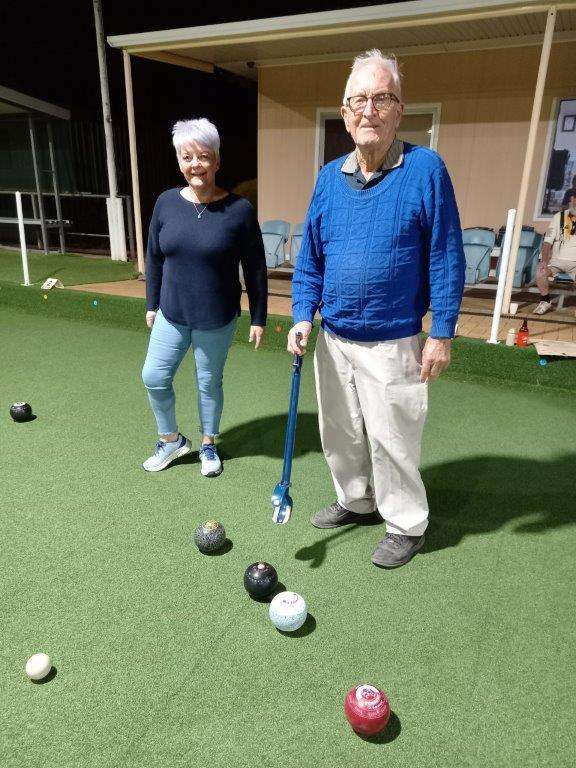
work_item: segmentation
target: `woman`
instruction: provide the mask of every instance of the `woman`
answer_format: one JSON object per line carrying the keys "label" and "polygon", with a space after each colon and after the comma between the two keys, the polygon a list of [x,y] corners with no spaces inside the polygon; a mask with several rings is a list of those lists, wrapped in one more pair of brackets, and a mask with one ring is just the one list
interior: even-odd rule
{"label": "woman", "polygon": [[222,465],[215,446],[223,405],[222,379],[224,366],[240,310],[241,287],[238,272],[241,264],[249,300],[251,323],[249,339],[258,348],[262,340],[267,317],[267,274],[262,237],[254,209],[248,201],[216,186],[215,175],[220,166],[220,140],[216,127],[205,118],[177,122],[173,129],[173,141],[180,169],[187,183],[187,187],[171,189],[161,194],[156,203],[150,225],[147,253],[147,304],[146,323],[152,330],[142,376],[157,423],[159,437],[154,454],[142,464],[146,471],[160,471],[177,458],[192,451],[191,443],[178,429],[175,412],[174,376],[188,349],[192,347],[195,360],[202,439],[200,449],[201,473],[211,478],[221,473]]}

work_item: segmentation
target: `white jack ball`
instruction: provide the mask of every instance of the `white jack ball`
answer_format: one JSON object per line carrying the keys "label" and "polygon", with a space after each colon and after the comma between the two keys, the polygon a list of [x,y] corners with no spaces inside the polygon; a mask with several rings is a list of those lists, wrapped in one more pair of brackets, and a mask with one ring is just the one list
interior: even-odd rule
{"label": "white jack ball", "polygon": [[36,653],[29,658],[25,668],[27,677],[32,680],[40,680],[46,677],[50,672],[52,668],[52,664],[49,656],[44,653]]}
{"label": "white jack ball", "polygon": [[299,594],[288,591],[277,594],[272,600],[269,609],[269,615],[270,619],[277,629],[286,632],[290,632],[298,630],[305,623],[307,616],[307,605],[304,599]]}

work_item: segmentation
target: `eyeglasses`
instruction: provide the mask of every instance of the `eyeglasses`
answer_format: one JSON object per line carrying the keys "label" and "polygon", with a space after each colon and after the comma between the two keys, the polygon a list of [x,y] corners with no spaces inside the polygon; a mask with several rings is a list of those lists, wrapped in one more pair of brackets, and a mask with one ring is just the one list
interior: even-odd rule
{"label": "eyeglasses", "polygon": [[367,97],[363,95],[351,96],[346,99],[346,103],[349,109],[355,114],[359,114],[363,113],[369,100],[371,100],[374,107],[378,112],[384,112],[389,111],[393,103],[401,103],[395,94],[388,92],[376,93],[371,97]]}

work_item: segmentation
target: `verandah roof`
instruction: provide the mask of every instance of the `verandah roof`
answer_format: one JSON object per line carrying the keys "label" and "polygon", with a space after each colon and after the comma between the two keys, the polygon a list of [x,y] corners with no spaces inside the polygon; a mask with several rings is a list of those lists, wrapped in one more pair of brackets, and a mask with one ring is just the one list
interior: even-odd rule
{"label": "verandah roof", "polygon": [[108,37],[108,43],[133,55],[211,72],[215,66],[255,79],[257,67],[312,61],[348,59],[359,51],[372,47],[392,50],[399,56],[429,53],[541,44],[546,24],[546,14],[550,7],[556,7],[555,42],[576,40],[576,3],[572,0],[562,0],[548,4],[535,0],[414,0],[393,4],[194,27]]}

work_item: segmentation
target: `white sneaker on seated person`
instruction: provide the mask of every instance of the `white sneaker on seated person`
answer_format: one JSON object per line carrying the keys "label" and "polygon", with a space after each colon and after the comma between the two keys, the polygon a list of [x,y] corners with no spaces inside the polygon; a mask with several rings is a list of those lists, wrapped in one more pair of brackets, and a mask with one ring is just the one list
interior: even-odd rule
{"label": "white sneaker on seated person", "polygon": [[533,313],[538,315],[542,315],[549,311],[553,309],[553,306],[552,302],[542,300],[537,306],[534,310]]}

